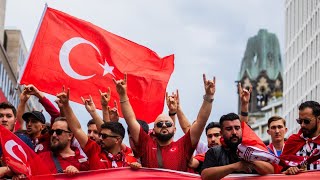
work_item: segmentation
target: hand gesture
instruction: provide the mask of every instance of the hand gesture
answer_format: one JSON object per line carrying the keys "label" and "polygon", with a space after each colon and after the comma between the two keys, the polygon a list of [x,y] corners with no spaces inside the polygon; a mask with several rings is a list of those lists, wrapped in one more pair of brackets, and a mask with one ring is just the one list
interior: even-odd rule
{"label": "hand gesture", "polygon": [[19,98],[21,102],[27,102],[30,97],[30,95],[28,93],[26,88],[24,88],[22,92],[19,97]]}
{"label": "hand gesture", "polygon": [[59,108],[63,108],[61,107],[65,106],[69,105],[69,99],[70,89],[68,88],[66,92],[64,85],[61,93],[59,93],[56,95],[58,99],[57,99],[54,101],[58,104]]}
{"label": "hand gesture", "polygon": [[116,86],[116,89],[119,95],[121,96],[125,96],[127,92],[126,93],[127,89],[127,74],[125,74],[124,77],[123,81],[122,79],[120,80],[115,80],[113,77],[113,81]]}
{"label": "hand gesture", "polygon": [[252,91],[252,86],[250,86],[249,90],[248,90],[244,88],[242,88],[240,81],[238,84],[239,97],[242,105],[245,105],[249,103],[250,99],[250,95]]}
{"label": "hand gesture", "polygon": [[111,90],[109,86],[108,88],[108,92],[101,92],[101,90],[99,90],[101,98],[100,102],[101,100],[101,105],[105,107],[108,106],[109,100],[110,102],[111,94]]}
{"label": "hand gesture", "polygon": [[168,92],[166,92],[166,101],[169,111],[169,113],[176,113],[179,106],[179,94],[177,89],[176,91],[176,95],[173,91],[172,94],[173,95],[168,95]]}
{"label": "hand gesture", "polygon": [[63,172],[69,175],[73,175],[80,172],[79,171],[76,167],[75,167],[71,165],[70,165],[64,170],[63,171]]}
{"label": "hand gesture", "polygon": [[118,108],[117,102],[118,101],[114,100],[114,107],[112,108],[108,107],[109,114],[110,118],[110,121],[114,122],[118,122],[119,121],[119,117]]}
{"label": "hand gesture", "polygon": [[39,98],[41,93],[42,92],[38,90],[34,85],[30,84],[31,85],[27,85],[25,88],[27,92],[29,95],[33,95]]}
{"label": "hand gesture", "polygon": [[81,99],[85,106],[86,110],[90,113],[92,113],[96,111],[96,107],[94,103],[91,95],[90,94],[89,99],[84,99],[82,96]]}
{"label": "hand gesture", "polygon": [[203,79],[205,91],[206,95],[209,96],[213,97],[215,93],[215,86],[216,80],[214,76],[213,79],[214,80],[208,80],[207,81],[206,76],[207,75],[203,74]]}

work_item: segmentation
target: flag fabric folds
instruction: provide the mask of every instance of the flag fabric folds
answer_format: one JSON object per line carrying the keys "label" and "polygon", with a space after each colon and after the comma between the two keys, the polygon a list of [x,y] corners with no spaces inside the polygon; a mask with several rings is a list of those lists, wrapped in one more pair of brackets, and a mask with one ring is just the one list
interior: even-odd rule
{"label": "flag fabric folds", "polygon": [[163,111],[166,87],[174,68],[174,56],[172,55],[161,58],[152,50],[109,32],[90,23],[54,9],[47,7],[43,16],[28,59],[26,63],[20,80],[20,84],[33,84],[40,90],[50,94],[55,95],[61,91],[63,84],[66,88],[70,88],[70,99],[75,102],[82,103],[80,96],[87,97],[91,95],[97,107],[101,110],[99,89],[105,92],[109,86],[111,89],[111,101],[119,99],[112,79],[124,79],[124,73],[127,73],[128,83],[128,95],[132,106],[137,118],[145,121],[149,123],[154,121],[157,116]]}
{"label": "flag fabric folds", "polygon": [[0,126],[0,138],[2,153],[2,159],[13,172],[19,174],[23,174],[27,176],[29,178],[36,175],[51,174],[51,172],[46,167],[46,166],[36,153],[27,145],[24,142],[11,132],[1,125]]}

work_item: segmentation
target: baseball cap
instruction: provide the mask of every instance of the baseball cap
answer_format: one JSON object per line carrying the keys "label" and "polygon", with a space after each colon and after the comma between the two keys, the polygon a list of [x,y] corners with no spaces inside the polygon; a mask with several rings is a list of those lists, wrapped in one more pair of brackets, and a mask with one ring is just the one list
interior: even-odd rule
{"label": "baseball cap", "polygon": [[42,123],[45,124],[46,122],[45,118],[42,112],[38,111],[30,111],[32,112],[27,112],[23,114],[23,117],[22,115],[23,120],[27,121],[30,116],[33,116],[34,117]]}

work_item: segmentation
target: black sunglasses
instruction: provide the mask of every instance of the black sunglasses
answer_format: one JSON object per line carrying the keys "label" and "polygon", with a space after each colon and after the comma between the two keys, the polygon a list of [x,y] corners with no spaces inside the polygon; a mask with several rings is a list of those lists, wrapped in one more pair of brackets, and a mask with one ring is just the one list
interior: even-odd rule
{"label": "black sunglasses", "polygon": [[162,128],[165,123],[166,127],[172,127],[173,123],[167,121],[165,122],[161,121],[157,123],[156,122],[156,126],[159,128]]}
{"label": "black sunglasses", "polygon": [[302,124],[304,121],[304,124],[310,124],[311,120],[309,119],[296,119],[296,120],[298,124]]}
{"label": "black sunglasses", "polygon": [[70,133],[72,132],[60,129],[54,129],[56,130],[50,129],[49,132],[50,135],[53,135],[55,131],[57,135],[61,135],[63,132]]}
{"label": "black sunglasses", "polygon": [[117,136],[111,135],[100,133],[99,132],[99,137],[102,137],[100,138],[105,139],[109,137],[116,138],[120,136]]}

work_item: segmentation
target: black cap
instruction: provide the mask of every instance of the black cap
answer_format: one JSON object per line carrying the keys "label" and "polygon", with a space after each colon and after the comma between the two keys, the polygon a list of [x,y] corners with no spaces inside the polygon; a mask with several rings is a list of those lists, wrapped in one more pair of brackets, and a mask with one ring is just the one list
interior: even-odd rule
{"label": "black cap", "polygon": [[33,116],[42,123],[45,124],[46,122],[45,118],[42,112],[38,111],[30,111],[32,112],[27,112],[23,114],[22,119],[23,117],[23,120],[27,121],[30,116]]}

